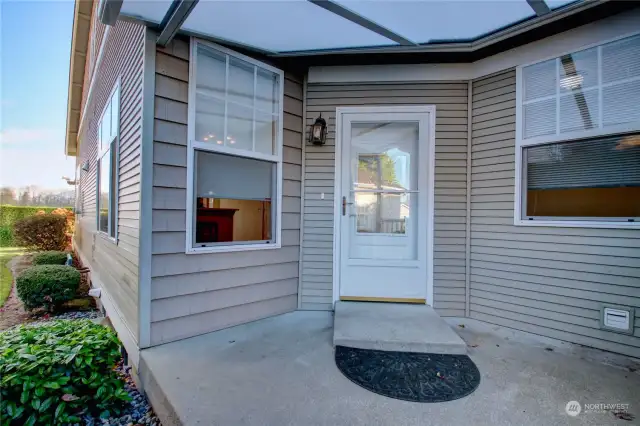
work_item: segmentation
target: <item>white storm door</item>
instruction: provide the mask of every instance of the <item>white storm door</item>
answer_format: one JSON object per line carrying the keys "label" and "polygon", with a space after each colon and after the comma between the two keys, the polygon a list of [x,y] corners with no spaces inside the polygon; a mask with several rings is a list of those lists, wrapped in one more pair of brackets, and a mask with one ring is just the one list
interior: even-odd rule
{"label": "white storm door", "polygon": [[427,254],[429,203],[430,135],[430,112],[397,112],[398,108],[393,112],[384,112],[384,107],[367,108],[378,112],[343,112],[339,114],[341,139],[340,172],[340,254],[339,278],[341,300],[399,301],[425,303],[427,296]]}

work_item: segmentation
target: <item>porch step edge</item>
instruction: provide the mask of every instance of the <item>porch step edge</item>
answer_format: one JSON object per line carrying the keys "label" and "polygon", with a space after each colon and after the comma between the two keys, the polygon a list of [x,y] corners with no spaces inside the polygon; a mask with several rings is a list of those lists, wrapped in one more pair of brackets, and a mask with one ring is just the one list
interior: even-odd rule
{"label": "porch step edge", "polygon": [[449,354],[462,355],[467,354],[467,345],[457,333],[429,305],[415,305],[388,303],[354,302],[345,302],[341,301],[336,303],[335,312],[333,342],[334,346],[343,346],[356,348],[389,351],[429,353],[434,354]]}

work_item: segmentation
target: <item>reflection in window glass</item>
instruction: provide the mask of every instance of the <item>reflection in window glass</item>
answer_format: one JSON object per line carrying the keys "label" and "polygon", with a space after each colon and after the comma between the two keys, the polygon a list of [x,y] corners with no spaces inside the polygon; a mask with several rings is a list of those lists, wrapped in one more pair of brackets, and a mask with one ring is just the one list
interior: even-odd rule
{"label": "reflection in window glass", "polygon": [[211,47],[199,45],[197,51],[195,114],[195,141],[206,142],[238,150],[257,152],[263,154],[276,155],[275,142],[278,138],[277,127],[280,117],[281,75],[246,61],[218,51]]}
{"label": "reflection in window glass", "polygon": [[275,208],[275,204],[271,202],[275,197],[275,167],[277,163],[196,150],[195,194],[194,235],[195,246],[199,247],[217,243],[241,243],[254,242],[273,243]]}
{"label": "reflection in window glass", "polygon": [[357,164],[353,164],[352,175],[353,189],[372,189],[417,190],[417,168],[412,165],[412,160],[418,157],[418,122],[376,122],[374,123],[353,123],[351,132],[352,158],[357,159]]}
{"label": "reflection in window glass", "polygon": [[550,217],[599,218],[605,220],[627,220],[640,217],[640,134],[599,138],[587,140],[540,145],[523,148],[523,163],[526,180],[526,195],[522,201],[527,204],[523,210],[528,217]]}
{"label": "reflection in window glass", "polygon": [[109,233],[109,211],[110,207],[109,202],[111,187],[110,189],[111,159],[110,151],[99,160],[99,174],[100,172],[99,181],[99,231]]}
{"label": "reflection in window glass", "polygon": [[242,104],[249,107],[253,107],[254,89],[254,70],[255,66],[239,59],[233,58],[229,58],[229,84],[227,90],[228,101]]}

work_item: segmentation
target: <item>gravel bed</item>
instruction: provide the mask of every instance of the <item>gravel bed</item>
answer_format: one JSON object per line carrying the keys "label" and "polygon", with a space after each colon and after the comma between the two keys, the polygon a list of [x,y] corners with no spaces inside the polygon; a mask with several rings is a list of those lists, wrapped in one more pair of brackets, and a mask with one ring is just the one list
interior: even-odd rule
{"label": "gravel bed", "polygon": [[91,319],[104,318],[101,312],[97,310],[89,310],[87,311],[66,312],[56,315],[50,316],[47,320],[52,320],[65,319],[69,320],[78,319]]}
{"label": "gravel bed", "polygon": [[149,403],[145,396],[138,391],[130,374],[130,367],[123,368],[121,362],[116,369],[120,372],[125,380],[125,388],[129,394],[132,400],[124,410],[120,416],[116,418],[114,417],[106,419],[94,418],[87,416],[83,418],[84,425],[89,426],[99,426],[103,425],[124,426],[142,425],[161,426],[159,419],[155,416]]}

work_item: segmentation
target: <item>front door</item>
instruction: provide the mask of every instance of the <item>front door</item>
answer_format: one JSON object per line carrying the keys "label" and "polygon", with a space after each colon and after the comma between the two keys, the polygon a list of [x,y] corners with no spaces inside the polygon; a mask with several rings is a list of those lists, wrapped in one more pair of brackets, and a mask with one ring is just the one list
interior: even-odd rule
{"label": "front door", "polygon": [[341,300],[363,300],[426,303],[428,296],[428,273],[432,232],[433,133],[434,107],[370,107],[366,108],[339,108],[337,113],[340,153],[338,162],[339,212],[339,294]]}

